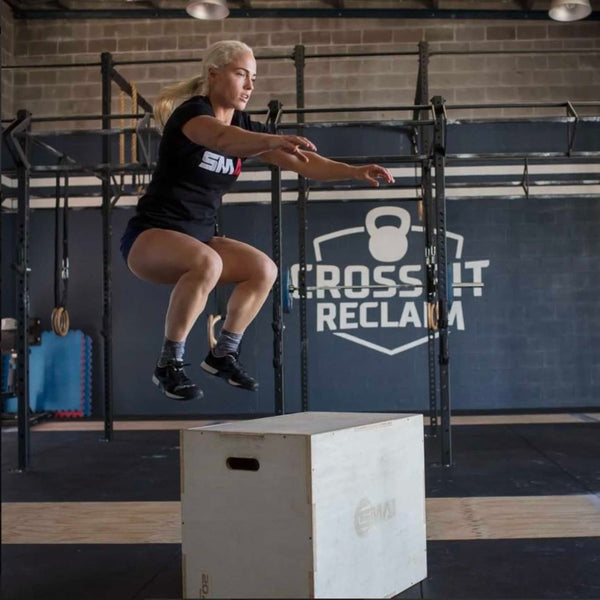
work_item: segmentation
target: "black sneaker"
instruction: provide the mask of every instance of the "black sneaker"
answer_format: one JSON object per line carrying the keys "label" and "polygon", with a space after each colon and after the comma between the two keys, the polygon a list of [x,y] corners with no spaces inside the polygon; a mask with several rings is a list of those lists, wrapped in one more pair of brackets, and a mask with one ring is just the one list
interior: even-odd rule
{"label": "black sneaker", "polygon": [[228,354],[222,357],[216,357],[210,352],[200,366],[206,371],[213,375],[226,379],[230,385],[252,391],[256,391],[259,386],[258,382],[246,373],[238,360],[239,353]]}
{"label": "black sneaker", "polygon": [[183,368],[185,364],[180,360],[174,360],[161,367],[157,364],[152,379],[153,383],[160,388],[167,397],[178,400],[195,400],[203,398],[203,393],[187,376]]}

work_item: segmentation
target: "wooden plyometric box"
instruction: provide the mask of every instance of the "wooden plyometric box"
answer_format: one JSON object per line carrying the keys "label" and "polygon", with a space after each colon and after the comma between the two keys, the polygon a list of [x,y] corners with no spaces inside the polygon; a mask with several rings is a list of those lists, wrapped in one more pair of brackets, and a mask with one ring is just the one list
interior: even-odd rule
{"label": "wooden plyometric box", "polygon": [[307,412],[183,430],[181,446],[183,584],[185,598],[381,598],[393,596],[426,578],[426,552],[423,420],[421,415],[399,414]]}

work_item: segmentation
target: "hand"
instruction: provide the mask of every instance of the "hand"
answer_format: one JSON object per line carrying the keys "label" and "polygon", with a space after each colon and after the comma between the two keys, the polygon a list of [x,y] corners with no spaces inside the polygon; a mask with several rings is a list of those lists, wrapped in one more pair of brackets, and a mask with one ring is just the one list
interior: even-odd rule
{"label": "hand", "polygon": [[392,183],[395,181],[389,170],[376,164],[370,164],[372,165],[367,165],[356,167],[357,172],[354,179],[368,181],[373,187],[379,187],[379,183],[378,179],[382,179],[388,183]]}
{"label": "hand", "polygon": [[292,135],[271,135],[272,139],[270,145],[270,150],[276,150],[278,149],[298,157],[303,162],[308,162],[309,159],[302,149],[316,152],[316,146],[311,141],[304,137]]}

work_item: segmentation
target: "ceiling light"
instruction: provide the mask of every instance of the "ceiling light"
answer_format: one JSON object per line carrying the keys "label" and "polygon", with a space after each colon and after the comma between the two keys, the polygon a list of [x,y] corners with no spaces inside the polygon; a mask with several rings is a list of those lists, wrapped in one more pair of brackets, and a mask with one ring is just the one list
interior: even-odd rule
{"label": "ceiling light", "polygon": [[552,0],[548,15],[553,19],[559,21],[568,22],[583,19],[590,15],[592,11],[589,0]]}
{"label": "ceiling light", "polygon": [[229,13],[226,2],[226,0],[190,0],[186,8],[186,12],[191,16],[198,19],[213,20],[226,18]]}

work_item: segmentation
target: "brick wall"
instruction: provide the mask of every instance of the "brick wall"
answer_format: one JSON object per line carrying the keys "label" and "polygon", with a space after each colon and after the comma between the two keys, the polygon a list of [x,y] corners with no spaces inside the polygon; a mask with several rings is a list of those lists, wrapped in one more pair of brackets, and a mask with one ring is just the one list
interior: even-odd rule
{"label": "brick wall", "polygon": [[[3,3],[0,8],[1,16],[2,41],[1,52],[1,57],[2,65],[9,65],[14,63],[14,21],[11,10]],[[15,111],[13,103],[14,91],[14,73],[10,70],[2,70],[2,77],[1,98],[2,112],[2,117],[12,117]]]}
{"label": "brick wall", "polygon": [[[451,103],[586,101],[600,100],[600,21],[561,24],[548,21],[443,21],[356,19],[232,19],[221,22],[186,20],[163,20],[15,21],[14,62],[25,67],[14,74],[14,89],[9,78],[3,81],[3,95],[15,97],[15,107],[3,103],[3,117],[10,115],[10,109],[27,108],[38,116],[100,113],[100,67],[26,69],[27,64],[100,62],[100,52],[111,51],[117,61],[196,58],[207,45],[220,39],[239,38],[252,46],[257,56],[290,55],[295,44],[304,44],[308,53],[417,52],[419,40],[428,40],[433,52],[506,50],[515,51],[538,50],[541,54],[507,54],[433,55],[430,62],[430,96],[441,94]],[[416,55],[400,57],[309,59],[306,70],[306,106],[318,107],[349,105],[398,105],[413,104],[418,64]],[[259,60],[259,79],[249,109],[264,109],[271,98],[279,98],[287,107],[295,106],[295,73],[292,59],[270,60]],[[151,102],[163,85],[196,75],[198,63],[119,66],[118,70]],[[532,109],[490,111],[452,112],[450,116],[476,116],[532,114]],[[553,54],[547,51],[583,49],[582,53]],[[3,48],[3,56],[10,64],[10,48]],[[114,111],[118,110],[118,94],[115,86]],[[380,112],[369,117],[392,116]],[[3,45],[11,43],[9,36],[3,38]],[[556,108],[545,113],[559,114]]]}

